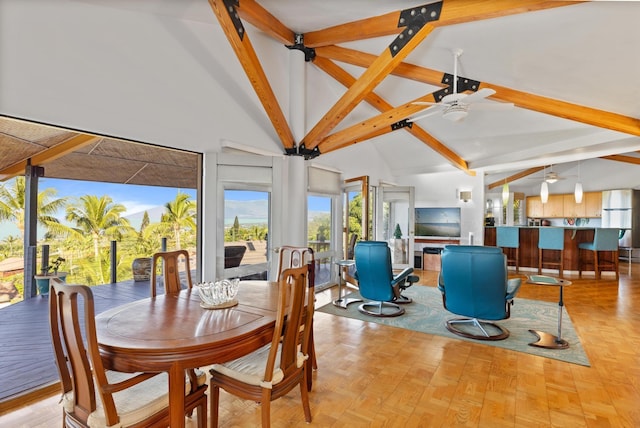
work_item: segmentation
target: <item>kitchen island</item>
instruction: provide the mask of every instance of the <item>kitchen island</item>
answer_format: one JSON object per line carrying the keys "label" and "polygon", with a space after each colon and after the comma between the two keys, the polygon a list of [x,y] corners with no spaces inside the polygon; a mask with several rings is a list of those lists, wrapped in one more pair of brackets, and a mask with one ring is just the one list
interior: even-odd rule
{"label": "kitchen island", "polygon": [[[584,242],[593,242],[595,228],[581,227],[562,227],[565,231],[564,236],[564,270],[578,272],[579,253],[578,244]],[[539,229],[542,227],[552,227],[550,226],[519,226],[519,260],[520,268],[535,268],[537,271],[538,263],[538,243]],[[484,245],[489,246],[496,246],[496,227],[485,227]],[[545,261],[551,262],[556,261],[558,252],[548,251],[544,251],[543,266]],[[612,251],[610,252],[603,252],[601,259],[607,261],[613,261],[618,253]],[[505,248],[505,252],[510,250]]]}

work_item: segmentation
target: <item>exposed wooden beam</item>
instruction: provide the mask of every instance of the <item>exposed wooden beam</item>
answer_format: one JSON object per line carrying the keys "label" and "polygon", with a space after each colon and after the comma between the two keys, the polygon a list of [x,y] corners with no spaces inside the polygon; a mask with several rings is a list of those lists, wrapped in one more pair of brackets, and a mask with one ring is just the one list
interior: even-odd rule
{"label": "exposed wooden beam", "polygon": [[399,64],[403,61],[406,56],[430,34],[433,29],[431,25],[427,23],[411,36],[404,46],[393,54],[390,49],[385,49],[382,53],[360,77],[347,90],[334,106],[324,115],[303,140],[306,148],[311,149],[315,148],[321,140],[325,138],[333,128],[343,120],[357,105],[361,101]]}
{"label": "exposed wooden beam", "polygon": [[537,95],[484,82],[480,84],[479,88],[491,88],[497,92],[489,98],[515,103],[516,106],[576,121],[595,126],[625,133],[633,135],[640,136],[640,119],[567,102]]}
{"label": "exposed wooden beam", "polygon": [[608,156],[604,156],[600,158],[605,159],[616,161],[640,165],[640,158],[626,155],[610,155]]}
{"label": "exposed wooden beam", "polygon": [[[377,57],[371,54],[347,48],[336,46],[326,46],[315,49],[316,56],[334,60],[366,68],[370,66]],[[403,62],[396,67],[390,74],[428,84],[438,86],[445,87],[446,85],[441,83],[444,73],[440,71],[429,69],[425,67]]]}
{"label": "exposed wooden beam", "polygon": [[276,40],[286,45],[293,45],[295,42],[295,33],[291,30],[264,8],[253,0],[243,0],[239,2],[238,12],[241,18],[252,25],[270,36]]}
{"label": "exposed wooden beam", "polygon": [[257,95],[261,102],[285,149],[290,149],[295,147],[294,137],[261,65],[247,34],[245,33],[243,27],[240,34],[236,26],[242,27],[239,19],[234,23],[232,19],[234,12],[226,9],[223,0],[209,0],[209,3],[238,58]]}
{"label": "exposed wooden beam", "polygon": [[[92,135],[84,134],[80,134],[36,154],[31,157],[31,165],[37,166],[45,164],[68,154],[97,141],[103,138]],[[0,180],[3,181],[25,173],[25,169],[27,165],[27,158],[14,164],[0,171]]]}
{"label": "exposed wooden beam", "polygon": [[[453,165],[474,176],[474,172],[469,171],[467,162],[449,148],[433,137],[418,125],[415,122],[412,127],[407,127],[403,128],[420,140],[446,159]],[[354,83],[356,79],[343,69],[330,60],[316,56],[313,62],[314,64],[345,86],[349,87]],[[365,101],[383,113],[392,110],[394,107],[374,92],[370,92],[365,98]],[[391,127],[382,127],[372,133],[363,135],[360,139],[363,140],[387,133],[391,131]],[[335,150],[324,146],[322,141],[318,146],[322,153],[326,153],[330,151]],[[355,144],[356,140],[344,143],[347,145]]]}
{"label": "exposed wooden beam", "polygon": [[[577,4],[582,2],[573,1],[509,0],[443,0],[442,12],[439,20],[433,22],[433,26],[438,27],[516,14],[545,9]],[[403,29],[397,25],[402,11],[396,11],[382,15],[335,26],[305,34],[305,46],[310,47],[316,47],[332,45],[370,38],[397,34]]]}
{"label": "exposed wooden beam", "polygon": [[533,167],[510,176],[488,185],[488,189],[490,190],[497,187],[504,185],[505,183],[509,183],[525,177],[540,171],[546,167],[542,166],[540,167]]}

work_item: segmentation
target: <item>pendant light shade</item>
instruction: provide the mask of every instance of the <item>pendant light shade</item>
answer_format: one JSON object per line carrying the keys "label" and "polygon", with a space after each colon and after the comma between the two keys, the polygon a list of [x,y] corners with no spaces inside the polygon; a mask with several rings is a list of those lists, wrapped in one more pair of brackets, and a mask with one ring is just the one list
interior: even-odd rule
{"label": "pendant light shade", "polygon": [[583,195],[583,191],[582,184],[579,182],[578,181],[575,185],[574,195],[575,197],[575,202],[579,204],[582,202]]}
{"label": "pendant light shade", "polygon": [[545,181],[543,181],[541,187],[540,195],[541,197],[541,202],[543,203],[547,203],[549,195],[548,183]]}
{"label": "pendant light shade", "polygon": [[509,198],[509,186],[507,182],[506,181],[502,188],[502,194],[503,204],[506,205],[508,204]]}

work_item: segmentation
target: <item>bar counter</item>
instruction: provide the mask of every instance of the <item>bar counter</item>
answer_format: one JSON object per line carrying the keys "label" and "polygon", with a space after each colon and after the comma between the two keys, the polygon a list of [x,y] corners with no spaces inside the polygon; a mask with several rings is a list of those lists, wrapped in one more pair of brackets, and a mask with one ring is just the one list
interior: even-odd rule
{"label": "bar counter", "polygon": [[[579,253],[578,244],[584,242],[593,242],[595,228],[581,227],[561,227],[565,229],[564,240],[564,271],[578,271],[578,261]],[[538,232],[541,227],[554,227],[552,226],[519,226],[519,264],[521,268],[538,268]],[[484,245],[489,246],[496,246],[496,227],[485,227]],[[549,250],[544,252],[543,261],[547,261],[552,262],[557,260],[557,252]],[[614,252],[602,252],[601,260],[613,261],[615,256]],[[504,248],[504,251],[516,251]],[[586,267],[592,269],[590,265]]]}

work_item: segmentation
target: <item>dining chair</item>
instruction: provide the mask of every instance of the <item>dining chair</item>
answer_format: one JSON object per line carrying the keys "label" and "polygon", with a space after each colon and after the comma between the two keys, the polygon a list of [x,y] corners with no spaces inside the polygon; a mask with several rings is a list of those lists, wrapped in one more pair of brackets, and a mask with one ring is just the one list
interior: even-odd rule
{"label": "dining chair", "polygon": [[[127,373],[105,370],[99,350],[96,332],[94,301],[91,289],[83,285],[71,285],[52,283],[49,301],[49,316],[52,342],[62,388],[63,427],[130,427],[169,426],[168,377],[166,373]],[[207,428],[207,384],[193,388],[186,384],[185,391],[185,415],[197,408],[197,423],[199,428]]]}
{"label": "dining chair", "polygon": [[[310,266],[308,280],[311,284],[308,289],[315,289],[315,254],[312,248],[283,245],[279,250],[278,273],[276,281],[280,281],[283,273],[286,269],[295,268],[307,264]],[[313,331],[313,319],[310,329],[309,352],[311,363],[313,370],[317,370],[318,368],[315,350]],[[312,387],[311,371],[309,371],[307,380],[309,392]]]}
{"label": "dining chair", "polygon": [[191,272],[189,258],[189,253],[185,250],[175,250],[175,251],[155,253],[152,258],[152,273],[150,286],[151,288],[151,298],[156,296],[157,273],[158,269],[158,261],[162,259],[163,280],[165,293],[178,293],[182,288],[182,283],[179,266],[181,258],[184,262],[185,281],[188,289],[193,287],[191,276]]}
{"label": "dining chair", "polygon": [[[314,292],[313,283],[307,280],[310,273],[309,264],[300,267],[287,269],[282,273],[279,281],[278,302],[274,332],[270,343],[247,355],[223,364],[214,364],[210,371],[211,427],[218,427],[218,412],[220,388],[239,397],[261,403],[262,428],[270,427],[270,409],[272,401],[285,395],[298,385],[306,421],[310,423],[312,418],[309,403],[308,390],[306,384],[306,374],[309,370],[308,357],[309,341],[314,308]],[[302,330],[302,339],[299,337]]]}

